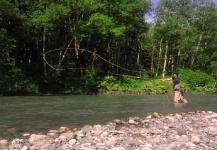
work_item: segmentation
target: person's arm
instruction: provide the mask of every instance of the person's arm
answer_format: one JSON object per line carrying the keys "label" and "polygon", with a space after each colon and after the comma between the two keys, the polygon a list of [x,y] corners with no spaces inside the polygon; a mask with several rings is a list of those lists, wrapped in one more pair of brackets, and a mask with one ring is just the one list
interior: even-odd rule
{"label": "person's arm", "polygon": [[174,81],[173,81],[169,84],[172,84],[170,85],[174,87]]}
{"label": "person's arm", "polygon": [[175,84],[174,82],[175,78],[173,76],[172,78],[172,82],[170,83],[173,88]]}

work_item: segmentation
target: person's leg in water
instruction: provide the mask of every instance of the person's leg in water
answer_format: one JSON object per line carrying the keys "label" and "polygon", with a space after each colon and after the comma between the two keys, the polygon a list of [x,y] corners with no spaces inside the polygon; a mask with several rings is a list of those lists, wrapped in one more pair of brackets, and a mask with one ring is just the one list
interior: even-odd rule
{"label": "person's leg in water", "polygon": [[188,101],[184,98],[183,93],[179,91],[175,91],[174,102],[177,103],[180,101],[182,101],[184,103],[188,103]]}
{"label": "person's leg in water", "polygon": [[180,99],[180,92],[179,91],[175,91],[174,98],[174,102],[177,103],[178,103],[178,102]]}
{"label": "person's leg in water", "polygon": [[184,103],[188,103],[188,102],[184,97],[184,92],[180,92],[180,100]]}

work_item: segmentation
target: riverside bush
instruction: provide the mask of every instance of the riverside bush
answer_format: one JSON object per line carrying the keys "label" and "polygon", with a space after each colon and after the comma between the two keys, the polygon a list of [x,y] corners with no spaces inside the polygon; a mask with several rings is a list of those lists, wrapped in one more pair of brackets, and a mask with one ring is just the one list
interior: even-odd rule
{"label": "riverside bush", "polygon": [[153,80],[149,80],[146,84],[146,86],[150,88],[155,91],[159,91],[172,89],[170,84],[168,83],[163,82],[158,79],[151,79]]}
{"label": "riverside bush", "polygon": [[105,76],[101,82],[99,83],[98,88],[105,89],[110,89],[114,87],[114,86],[117,82],[115,77],[113,76]]}
{"label": "riverside bush", "polygon": [[1,82],[1,85],[0,85],[3,92],[3,94],[10,95],[22,95],[31,94],[35,94],[39,93],[39,89],[37,85],[33,83],[29,82],[31,81],[27,79],[25,79],[23,72],[18,68],[11,68],[4,76],[2,79],[3,79],[3,82]]}
{"label": "riverside bush", "polygon": [[198,70],[194,71],[189,69],[181,69],[179,72],[179,77],[185,88],[191,91],[195,91],[200,92],[204,91],[205,92],[217,92],[216,84],[216,80],[212,76]]}
{"label": "riverside bush", "polygon": [[[99,84],[99,88],[102,88],[110,90],[114,89],[120,91],[118,92],[127,91],[144,92],[148,90],[155,92],[160,92],[168,90],[173,90],[172,85],[171,87],[170,83],[162,82],[159,78],[145,79],[139,79],[133,78],[126,76],[119,77],[117,78],[113,76],[107,76],[103,78],[103,79]],[[188,91],[205,92],[217,92],[216,84],[216,80],[212,76],[197,70],[198,71],[194,71],[189,69],[181,69],[179,72],[179,77],[181,81],[182,86]]]}
{"label": "riverside bush", "polygon": [[126,91],[143,92],[147,91],[146,90],[146,89],[150,89],[152,91],[161,91],[171,89],[171,88],[170,84],[163,82],[158,79],[139,79],[133,78],[126,76],[124,76],[117,78],[113,76],[106,76],[100,84],[99,82],[99,88],[104,89],[112,90],[113,89],[120,91],[118,92]]}
{"label": "riverside bush", "polygon": [[142,91],[142,89],[144,82],[143,80],[139,79],[132,78],[128,76],[124,75],[124,76],[118,78],[118,81],[120,82],[118,82],[120,86],[120,89],[123,90],[135,91],[139,92],[137,91]]}
{"label": "riverside bush", "polygon": [[81,78],[83,81],[83,86],[85,93],[95,93],[97,92],[98,80],[97,76],[96,76],[95,72],[87,70],[86,69],[86,74]]}

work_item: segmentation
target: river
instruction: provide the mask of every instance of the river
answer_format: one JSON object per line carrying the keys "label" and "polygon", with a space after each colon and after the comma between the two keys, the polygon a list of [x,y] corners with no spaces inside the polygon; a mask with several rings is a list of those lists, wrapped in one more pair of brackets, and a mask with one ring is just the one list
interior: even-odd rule
{"label": "river", "polygon": [[[188,104],[173,104],[173,95],[169,94],[164,95],[106,95],[102,96],[78,95],[56,96],[4,96],[0,97],[0,133],[0,137],[14,138],[15,136],[19,136],[26,132],[31,134],[34,133],[45,133],[51,129],[57,129],[61,126],[66,126],[72,129],[75,128],[79,128],[85,125],[104,124],[115,119],[122,119],[135,116],[144,117],[151,113],[156,112],[163,114],[206,110],[217,111],[217,94],[188,94],[185,96],[189,102]],[[11,128],[16,128],[19,132],[14,135],[9,134],[7,130]]]}

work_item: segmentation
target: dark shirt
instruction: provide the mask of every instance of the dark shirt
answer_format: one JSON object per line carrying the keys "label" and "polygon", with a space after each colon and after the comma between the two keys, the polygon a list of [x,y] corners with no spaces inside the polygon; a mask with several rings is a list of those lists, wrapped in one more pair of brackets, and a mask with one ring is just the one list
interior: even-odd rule
{"label": "dark shirt", "polygon": [[179,78],[173,78],[173,87],[175,91],[177,91],[179,90],[174,88],[175,86],[176,85],[180,83],[180,82]]}
{"label": "dark shirt", "polygon": [[175,85],[180,83],[180,82],[179,78],[174,78],[173,81],[174,86]]}

